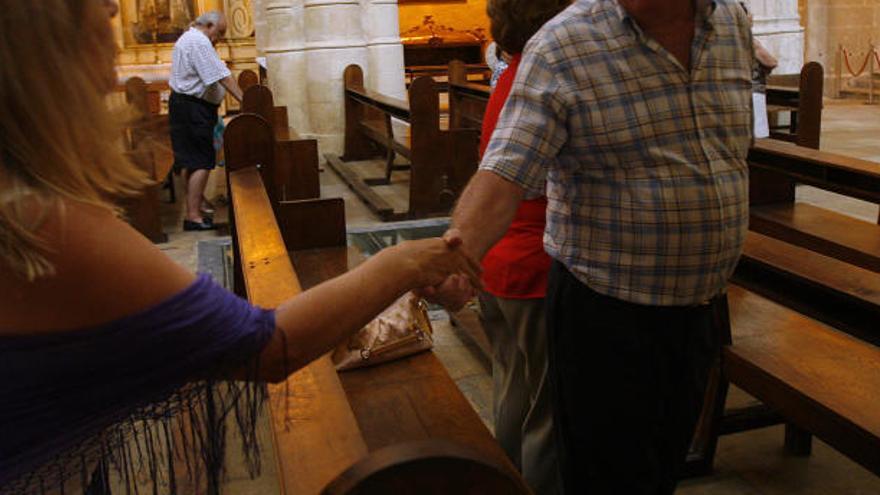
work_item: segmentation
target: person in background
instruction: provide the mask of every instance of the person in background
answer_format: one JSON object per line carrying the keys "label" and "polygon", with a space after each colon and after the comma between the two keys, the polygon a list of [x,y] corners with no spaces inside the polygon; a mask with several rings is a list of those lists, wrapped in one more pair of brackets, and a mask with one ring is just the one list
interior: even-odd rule
{"label": "person in background", "polygon": [[[544,252],[543,241],[547,201],[543,194],[537,194],[522,201],[507,232],[482,260],[484,291],[479,295],[482,322],[492,345],[493,409],[495,435],[511,460],[522,472],[525,479],[537,494],[554,494],[560,492],[555,443],[553,436],[552,402],[548,380],[547,345],[545,319],[545,298],[551,258]],[[540,27],[570,4],[570,0],[488,0],[487,11],[491,24],[491,32],[499,51],[509,55],[509,65],[500,75],[487,105],[481,132],[480,155],[484,153],[508,96],[519,66],[524,46]]]}
{"label": "person in background", "polygon": [[216,166],[216,151],[214,147],[214,130],[218,121],[218,109],[227,91],[241,102],[242,92],[231,72],[220,58],[214,46],[225,34],[227,26],[226,18],[221,12],[213,11],[201,15],[194,21],[193,26],[178,39],[174,46],[169,84],[172,91],[169,103],[169,113],[172,146],[175,160],[175,169],[186,169],[186,212],[182,227],[186,231],[209,230],[214,228],[213,221],[207,216],[210,208],[203,198],[209,172]]}
{"label": "person in background", "polygon": [[491,71],[490,83],[490,87],[494,89],[500,76],[505,72],[509,64],[509,55],[504,52],[497,43],[496,41],[492,41],[487,47],[485,53],[486,62]]}
{"label": "person in background", "polygon": [[[762,45],[758,39],[753,36],[754,63],[752,80],[753,88],[754,138],[766,138],[770,136],[766,99],[766,93],[767,79],[771,72],[777,67],[778,63],[777,59]],[[753,17],[748,7],[744,1],[739,3],[747,15],[751,27],[753,25]]]}
{"label": "person in background", "polygon": [[[112,465],[126,482],[138,483],[143,475],[151,478],[155,492],[197,493],[176,484],[188,473],[194,480],[222,470],[223,429],[212,420],[234,415],[250,467],[256,469],[256,415],[265,396],[262,381],[277,382],[334,348],[410,289],[438,284],[451,274],[464,274],[479,286],[479,267],[467,260],[460,248],[441,239],[408,241],[378,253],[348,273],[310,289],[270,310],[257,308],[214,283],[209,276],[190,273],[118,217],[110,198],[136,194],[150,182],[145,172],[126,160],[119,139],[120,127],[105,104],[105,97],[116,85],[114,41],[110,18],[118,9],[112,0],[0,0],[0,295],[0,493],[70,493],[107,494],[106,471]],[[181,469],[181,449],[198,457]]]}
{"label": "person in background", "polygon": [[[704,399],[709,370],[721,358],[718,319],[725,317],[725,291],[741,252],[748,225],[748,170],[746,159],[752,139],[751,76],[753,50],[748,18],[735,0],[580,0],[545,24],[526,45],[509,96],[477,173],[471,178],[455,209],[447,239],[461,240],[464,251],[478,260],[506,233],[524,198],[545,192],[548,199],[544,249],[552,258],[546,301],[550,377],[559,463],[565,493],[673,494],[682,470]],[[430,297],[447,296],[460,288],[448,279]]]}

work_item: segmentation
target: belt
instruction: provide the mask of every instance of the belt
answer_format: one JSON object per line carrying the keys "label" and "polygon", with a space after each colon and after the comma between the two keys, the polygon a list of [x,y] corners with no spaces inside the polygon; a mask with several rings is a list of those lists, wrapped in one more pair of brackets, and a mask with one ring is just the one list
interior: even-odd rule
{"label": "belt", "polygon": [[194,96],[176,92],[172,92],[171,96],[174,98],[180,99],[207,106],[211,108],[216,110],[221,105],[215,104],[201,98]]}

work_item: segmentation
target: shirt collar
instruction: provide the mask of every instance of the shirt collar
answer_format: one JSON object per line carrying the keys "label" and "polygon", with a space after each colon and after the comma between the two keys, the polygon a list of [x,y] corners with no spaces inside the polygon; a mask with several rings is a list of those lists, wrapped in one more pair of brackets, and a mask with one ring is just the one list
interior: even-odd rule
{"label": "shirt collar", "polygon": [[[697,16],[697,21],[701,20],[710,29],[714,27],[713,15],[717,7],[717,0],[694,0]],[[610,0],[614,8],[621,21],[638,30],[641,31],[635,23],[628,11],[622,6],[618,0]]]}
{"label": "shirt collar", "polygon": [[210,38],[201,30],[194,26],[191,26],[189,29],[190,32],[194,32],[202,36],[210,41]]}

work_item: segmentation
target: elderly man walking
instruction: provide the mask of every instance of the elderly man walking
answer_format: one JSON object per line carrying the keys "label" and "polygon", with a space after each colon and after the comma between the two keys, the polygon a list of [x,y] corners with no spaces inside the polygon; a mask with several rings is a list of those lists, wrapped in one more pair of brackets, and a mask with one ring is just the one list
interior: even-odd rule
{"label": "elderly man walking", "polygon": [[203,202],[209,171],[214,168],[216,160],[213,131],[218,121],[218,109],[225,96],[227,89],[238,101],[242,100],[242,92],[229,70],[219,56],[214,46],[225,34],[227,23],[224,15],[213,10],[198,17],[191,28],[180,37],[174,46],[171,76],[169,82],[172,91],[169,107],[172,145],[176,169],[185,169],[187,173],[186,202],[186,215],[182,228],[187,231],[213,229],[214,225]]}
{"label": "elderly man walking", "polygon": [[[723,293],[741,252],[748,221],[748,179],[746,159],[751,139],[751,84],[752,44],[748,19],[735,0],[580,0],[543,27],[527,45],[511,93],[480,167],[457,205],[448,237],[461,237],[465,251],[478,260],[503,235],[524,195],[546,192],[548,207],[544,246],[553,259],[547,297],[549,356],[561,473],[567,493],[671,494],[675,488],[701,408],[709,371],[721,348],[713,316],[725,311]],[[462,281],[452,279],[438,287],[424,290],[438,301],[455,301]]]}

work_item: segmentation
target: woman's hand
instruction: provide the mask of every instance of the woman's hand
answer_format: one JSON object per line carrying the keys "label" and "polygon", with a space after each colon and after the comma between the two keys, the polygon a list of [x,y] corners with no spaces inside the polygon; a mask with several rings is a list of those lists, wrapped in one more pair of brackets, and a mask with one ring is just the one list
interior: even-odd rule
{"label": "woman's hand", "polygon": [[481,270],[479,264],[465,254],[459,242],[436,238],[423,240],[407,241],[389,249],[389,254],[394,253],[391,262],[397,264],[406,271],[411,288],[439,286],[452,275],[461,275],[475,288],[481,288],[480,278]]}

